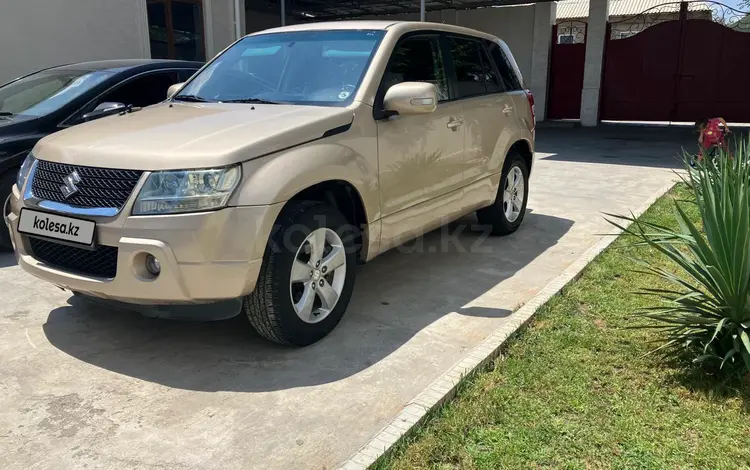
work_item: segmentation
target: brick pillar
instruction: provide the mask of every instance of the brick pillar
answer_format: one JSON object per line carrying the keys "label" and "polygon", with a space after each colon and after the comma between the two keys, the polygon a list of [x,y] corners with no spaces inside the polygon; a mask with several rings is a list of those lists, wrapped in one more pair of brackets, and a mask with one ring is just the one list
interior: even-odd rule
{"label": "brick pillar", "polygon": [[557,3],[551,2],[538,3],[534,4],[534,18],[532,48],[531,76],[526,78],[527,84],[535,98],[535,107],[537,122],[546,119],[546,105],[547,97],[552,29],[555,22]]}
{"label": "brick pillar", "polygon": [[608,0],[590,0],[588,23],[587,27],[586,48],[583,85],[581,105],[581,125],[589,127],[597,126],[599,119],[599,103],[602,75],[602,67],[609,12]]}

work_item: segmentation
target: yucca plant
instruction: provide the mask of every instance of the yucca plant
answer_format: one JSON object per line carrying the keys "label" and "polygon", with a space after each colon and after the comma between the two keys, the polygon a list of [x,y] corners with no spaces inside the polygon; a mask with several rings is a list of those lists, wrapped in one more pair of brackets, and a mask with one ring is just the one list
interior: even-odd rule
{"label": "yucca plant", "polygon": [[[666,334],[664,341],[656,350],[668,353],[680,353],[687,351],[695,356],[694,362],[701,363],[712,362],[725,371],[743,374],[750,372],[750,156],[748,152],[748,142],[741,142],[731,157],[723,152],[714,160],[705,160],[692,169],[686,164],[687,176],[682,177],[694,197],[701,216],[702,229],[692,222],[684,210],[685,201],[675,201],[674,210],[679,229],[675,230],[632,217],[611,215],[609,221],[637,239],[637,244],[650,246],[669,258],[675,265],[674,273],[653,265],[647,261],[638,260],[643,272],[666,280],[671,287],[665,289],[645,288],[639,293],[657,298],[660,304],[636,313],[656,321],[642,326],[663,329]],[[623,221],[632,223],[625,229]]]}

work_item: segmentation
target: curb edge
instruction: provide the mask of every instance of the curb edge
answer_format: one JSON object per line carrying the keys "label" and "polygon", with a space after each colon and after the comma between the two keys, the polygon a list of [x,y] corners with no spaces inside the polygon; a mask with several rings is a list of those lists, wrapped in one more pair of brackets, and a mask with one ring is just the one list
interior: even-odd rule
{"label": "curb edge", "polygon": [[[519,309],[512,313],[504,324],[494,331],[479,344],[470,350],[453,366],[449,370],[442,374],[404,407],[388,425],[375,434],[373,438],[348,459],[336,468],[340,470],[365,470],[393,448],[396,443],[409,434],[418,426],[435,410],[455,397],[460,382],[481,369],[488,363],[498,357],[504,344],[516,331],[529,322],[539,308],[560,292],[566,285],[578,278],[586,266],[618,238],[623,230],[616,229],[611,236],[604,236]],[[657,200],[672,189],[679,182],[674,179],[651,196],[632,214],[637,218],[647,211]]]}

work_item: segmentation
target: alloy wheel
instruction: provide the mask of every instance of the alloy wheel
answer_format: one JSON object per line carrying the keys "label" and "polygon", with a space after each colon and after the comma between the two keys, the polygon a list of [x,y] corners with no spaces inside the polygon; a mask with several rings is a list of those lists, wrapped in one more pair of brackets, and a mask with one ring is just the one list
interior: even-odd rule
{"label": "alloy wheel", "polygon": [[525,185],[523,175],[521,168],[517,166],[513,166],[508,173],[504,183],[503,198],[503,211],[508,222],[512,223],[517,220],[521,212],[523,206],[525,195]]}
{"label": "alloy wheel", "polygon": [[346,254],[343,242],[336,232],[328,228],[318,228],[307,236],[296,253],[291,272],[290,281],[290,294],[292,303],[296,312],[300,319],[307,323],[318,323],[327,317],[335,307],[343,290],[346,277]]}

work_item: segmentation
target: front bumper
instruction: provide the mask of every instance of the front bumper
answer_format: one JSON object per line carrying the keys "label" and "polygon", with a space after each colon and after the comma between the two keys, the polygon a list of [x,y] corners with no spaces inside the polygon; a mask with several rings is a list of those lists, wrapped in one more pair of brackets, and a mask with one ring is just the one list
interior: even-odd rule
{"label": "front bumper", "polygon": [[[50,266],[36,258],[31,250],[28,236],[17,231],[18,217],[25,204],[15,186],[9,201],[10,209],[4,220],[11,230],[11,237],[19,265],[30,274],[64,288],[96,297],[140,304],[166,304],[207,302],[242,297],[254,289],[261,266],[267,240],[282,204],[263,206],[231,207],[212,212],[155,216],[130,216],[130,203],[118,215],[111,218],[87,218],[96,222],[96,244],[117,247],[117,272],[113,278],[97,278]],[[154,278],[144,275],[143,262],[145,254],[151,254],[161,262],[161,273]]]}

